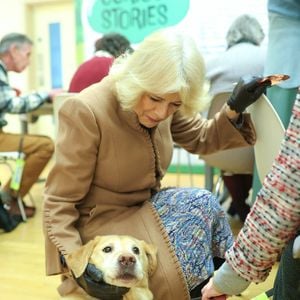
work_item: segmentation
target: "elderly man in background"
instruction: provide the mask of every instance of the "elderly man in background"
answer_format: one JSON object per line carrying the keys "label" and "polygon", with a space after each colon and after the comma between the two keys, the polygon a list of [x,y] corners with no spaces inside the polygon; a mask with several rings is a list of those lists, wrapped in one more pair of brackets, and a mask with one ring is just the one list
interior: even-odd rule
{"label": "elderly man in background", "polygon": [[[37,180],[42,171],[50,159],[54,151],[54,146],[52,141],[49,137],[43,136],[14,134],[5,132],[3,128],[8,124],[4,117],[4,113],[21,114],[35,110],[47,101],[51,101],[53,95],[43,92],[34,92],[23,96],[9,84],[8,75],[9,70],[20,73],[29,65],[33,43],[26,35],[18,33],[11,33],[4,36],[0,41],[0,152],[17,151],[21,151],[25,156],[25,163],[19,191],[20,196],[24,197],[28,192],[32,186]],[[2,189],[1,194],[2,201],[5,200],[10,208],[11,215],[20,215],[20,213],[16,198],[17,196],[16,192],[10,188],[10,179]],[[32,217],[35,212],[35,207],[26,206],[24,202],[25,211],[26,217]]]}

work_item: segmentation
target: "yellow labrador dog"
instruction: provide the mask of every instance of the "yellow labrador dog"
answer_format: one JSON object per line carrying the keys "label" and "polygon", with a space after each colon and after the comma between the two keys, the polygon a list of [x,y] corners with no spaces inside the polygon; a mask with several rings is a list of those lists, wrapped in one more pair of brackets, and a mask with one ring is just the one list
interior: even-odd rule
{"label": "yellow labrador dog", "polygon": [[68,265],[72,270],[74,274],[77,278],[81,276],[89,263],[94,265],[97,269],[102,271],[104,282],[112,285],[126,287],[130,288],[128,292],[123,296],[123,300],[149,300],[153,299],[153,295],[149,288],[148,279],[154,272],[157,266],[157,248],[153,245],[126,235],[109,235],[105,236],[98,236],[76,251],[66,257]]}

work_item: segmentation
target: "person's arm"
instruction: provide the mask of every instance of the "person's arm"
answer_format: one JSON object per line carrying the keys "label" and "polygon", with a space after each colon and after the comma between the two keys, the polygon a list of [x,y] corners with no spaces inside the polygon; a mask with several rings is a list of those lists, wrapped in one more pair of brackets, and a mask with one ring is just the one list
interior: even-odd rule
{"label": "person's arm", "polygon": [[[265,280],[278,257],[289,240],[296,235],[300,224],[299,218],[300,212],[300,158],[299,154],[300,144],[300,97],[296,99],[289,126],[285,133],[280,152],[276,158],[270,171],[264,181],[263,186],[258,195],[249,215],[246,220],[244,225],[232,247],[227,251],[226,256],[227,264],[223,266],[215,273],[215,277],[211,280],[210,284],[202,289],[206,298],[216,293],[227,294],[232,294],[243,290],[242,284],[238,290],[237,275],[249,282],[260,282]],[[233,283],[230,291],[227,283],[232,280],[237,284]]]}
{"label": "person's arm", "polygon": [[248,74],[247,76],[241,77],[239,81],[235,87],[230,97],[227,101],[227,103],[225,111],[227,116],[231,121],[235,125],[240,127],[242,122],[241,121],[242,114],[248,106],[252,104],[265,92],[267,87],[270,86],[270,81],[265,81],[261,84],[261,77],[249,76]]}
{"label": "person's arm", "polygon": [[34,110],[41,106],[45,102],[50,100],[50,94],[45,92],[35,92],[22,96],[17,96],[17,91],[6,83],[0,80],[0,111],[8,113],[17,114],[29,112]]}
{"label": "person's arm", "polygon": [[47,178],[45,189],[44,214],[45,229],[50,239],[62,255],[68,254],[79,248],[82,244],[78,230],[75,228],[75,224],[79,217],[79,213],[76,207],[84,198],[89,191],[93,178],[97,161],[97,155],[101,138],[101,134],[98,125],[92,112],[85,102],[74,97],[65,101],[59,112],[59,128],[56,142],[55,157],[55,163]]}
{"label": "person's arm", "polygon": [[248,281],[239,276],[236,272],[233,271],[227,262],[224,262],[217,272],[216,272],[214,277],[210,279],[206,286],[202,290],[202,300],[208,300],[214,297],[222,295],[236,295],[245,290],[249,286],[251,282]]}
{"label": "person's arm", "polygon": [[234,122],[239,118],[240,114],[241,113],[238,113],[231,109],[228,105],[228,103],[225,108],[225,112],[229,120],[233,121]]}
{"label": "person's arm", "polygon": [[259,98],[265,90],[266,86],[261,86],[259,77],[248,77],[241,78],[228,100],[219,112],[215,115],[213,119],[208,120],[204,119],[199,115],[192,119],[188,119],[180,115],[180,112],[175,113],[172,122],[172,135],[174,142],[178,144],[191,153],[203,155],[210,154],[217,151],[253,145],[256,139],[255,131],[249,114],[243,114],[245,109]]}

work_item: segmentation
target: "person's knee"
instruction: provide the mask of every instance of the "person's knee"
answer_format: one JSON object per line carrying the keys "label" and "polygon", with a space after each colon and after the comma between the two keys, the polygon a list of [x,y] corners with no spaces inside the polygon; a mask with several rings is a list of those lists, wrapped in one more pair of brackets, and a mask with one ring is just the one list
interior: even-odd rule
{"label": "person's knee", "polygon": [[44,157],[51,158],[54,152],[55,146],[54,148],[54,143],[50,137],[41,137],[39,143],[40,144],[39,151],[40,155]]}
{"label": "person's knee", "polygon": [[55,147],[54,148],[54,143],[49,137],[48,140],[47,140],[45,148],[50,157],[53,155]]}

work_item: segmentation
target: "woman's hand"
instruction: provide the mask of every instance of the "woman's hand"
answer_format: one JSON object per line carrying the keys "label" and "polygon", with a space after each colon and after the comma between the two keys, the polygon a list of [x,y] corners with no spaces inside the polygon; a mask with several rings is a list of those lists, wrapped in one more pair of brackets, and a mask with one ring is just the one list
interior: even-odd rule
{"label": "woman's hand", "polygon": [[202,288],[201,293],[202,291],[202,296],[201,300],[210,300],[214,299],[217,300],[221,300],[226,299],[226,295],[223,294],[216,289],[213,284],[213,278],[211,278],[207,284]]}
{"label": "woman's hand", "polygon": [[265,92],[267,87],[270,86],[270,81],[261,82],[262,78],[253,76],[243,76],[239,81],[235,87],[230,97],[227,102],[227,103],[231,110],[235,111],[237,113],[242,113],[247,107],[253,103]]}
{"label": "woman's hand", "polygon": [[99,270],[93,265],[89,263],[83,275],[78,278],[75,278],[76,282],[90,295],[94,297],[99,298],[103,300],[121,300],[125,294],[129,291],[129,288],[115,286],[108,284],[103,281],[103,273]]}

